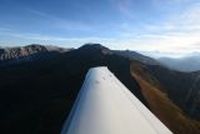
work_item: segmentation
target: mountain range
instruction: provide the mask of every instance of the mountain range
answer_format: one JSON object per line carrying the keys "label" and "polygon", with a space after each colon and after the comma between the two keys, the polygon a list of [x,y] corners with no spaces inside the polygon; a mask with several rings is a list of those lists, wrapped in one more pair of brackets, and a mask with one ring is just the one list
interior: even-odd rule
{"label": "mountain range", "polygon": [[170,130],[176,134],[200,134],[200,71],[190,72],[184,72],[181,70],[170,68],[158,60],[148,57],[133,51],[121,51],[111,50],[99,44],[86,44],[79,48],[75,49],[66,49],[62,48],[45,46],[33,44],[25,47],[7,48],[0,48],[0,89],[1,93],[0,102],[1,109],[0,116],[1,133],[41,134],[47,133],[50,134],[56,134],[60,133],[62,126],[70,111],[76,97],[83,82],[85,75],[89,68],[99,66],[107,66],[125,86],[163,122]]}
{"label": "mountain range", "polygon": [[199,71],[200,69],[200,53],[195,53],[191,54],[187,56],[179,58],[174,58],[164,57],[158,58],[158,61],[164,65],[172,69],[173,69],[186,72],[190,72]]}

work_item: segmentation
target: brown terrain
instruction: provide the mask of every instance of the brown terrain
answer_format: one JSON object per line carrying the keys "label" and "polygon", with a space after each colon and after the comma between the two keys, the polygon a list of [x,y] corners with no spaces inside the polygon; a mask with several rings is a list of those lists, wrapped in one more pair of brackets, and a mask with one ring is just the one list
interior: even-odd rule
{"label": "brown terrain", "polygon": [[171,101],[163,88],[160,84],[158,80],[149,74],[147,68],[145,68],[142,64],[133,62],[130,67],[131,73],[133,77],[138,83],[141,89],[141,91],[144,97],[147,102],[150,109],[170,130],[176,134],[199,134],[200,132],[200,122],[191,119],[177,106]]}

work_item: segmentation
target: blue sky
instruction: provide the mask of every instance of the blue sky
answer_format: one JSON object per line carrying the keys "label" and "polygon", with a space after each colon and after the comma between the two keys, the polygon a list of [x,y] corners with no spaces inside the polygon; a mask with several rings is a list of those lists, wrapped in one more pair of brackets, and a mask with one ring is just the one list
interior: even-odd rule
{"label": "blue sky", "polygon": [[178,55],[194,52],[200,52],[200,0],[0,0],[0,15],[1,19],[0,24],[0,46],[8,46],[25,45],[33,43],[38,43],[48,45],[57,45],[65,47],[78,47],[83,44],[89,42],[96,42],[101,43],[113,49],[128,49],[142,51],[148,51],[173,55],[174,54]]}

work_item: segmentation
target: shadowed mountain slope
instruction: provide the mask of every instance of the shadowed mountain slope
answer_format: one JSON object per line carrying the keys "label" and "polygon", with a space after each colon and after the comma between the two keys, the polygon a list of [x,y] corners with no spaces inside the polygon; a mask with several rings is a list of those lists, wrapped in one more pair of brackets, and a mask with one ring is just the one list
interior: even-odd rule
{"label": "shadowed mountain slope", "polygon": [[173,134],[199,134],[200,130],[200,122],[195,121],[191,119],[183,113],[183,111],[172,102],[168,97],[163,88],[160,84],[158,80],[148,73],[148,70],[144,68],[146,67],[140,64],[136,63],[132,63],[131,66],[131,74],[133,75],[134,79],[136,79],[139,84],[141,88],[142,93],[146,100],[150,108],[155,115],[175,133]]}
{"label": "shadowed mountain slope", "polygon": [[171,100],[193,118],[199,120],[200,120],[200,99],[199,101],[200,95],[200,78],[199,80],[200,72],[191,72],[193,73],[181,72],[177,71],[166,68],[163,66],[156,66],[158,65],[152,66],[151,65],[146,67],[147,69],[148,67],[148,72],[160,82],[165,91],[168,95]]}
{"label": "shadowed mountain slope", "polygon": [[[124,85],[148,107],[150,107],[141,91],[141,89],[137,81],[132,76],[130,72],[130,66],[133,60],[117,53],[99,44],[87,44],[77,49],[73,49],[67,52],[51,51],[45,51],[45,53],[37,53],[39,58],[34,58],[34,60],[23,60],[23,62],[16,62],[15,58],[11,64],[7,64],[3,61],[4,66],[0,66],[0,89],[1,93],[0,102],[2,109],[0,113],[1,127],[0,131],[5,134],[9,133],[34,134],[42,134],[46,133],[51,134],[56,134],[60,133],[61,128],[72,106],[82,84],[86,73],[89,68],[99,66],[107,66]],[[166,91],[172,101],[181,108],[187,115],[197,119],[199,113],[198,108],[199,104],[197,92],[199,92],[200,86],[197,77],[197,73],[181,73],[167,69],[161,65],[147,64],[139,60],[136,61],[143,63],[150,71],[148,72],[159,81]],[[192,95],[188,97],[190,101],[185,102],[185,95],[190,91]],[[46,58],[46,55],[54,55],[50,58]],[[191,105],[194,110],[187,110]],[[27,59],[33,55],[26,55]],[[183,90],[176,90],[183,86]],[[144,58],[150,62],[151,60],[146,57]],[[196,83],[192,83],[194,79],[196,79]],[[191,84],[193,84],[192,90],[190,90]],[[182,80],[185,80],[182,86]]]}
{"label": "shadowed mountain slope", "polygon": [[84,77],[89,68],[97,66],[104,65],[108,66],[111,71],[125,84],[129,87],[136,96],[144,102],[144,100],[141,94],[137,84],[132,78],[129,71],[129,60],[123,57],[115,55],[111,55],[107,53],[108,49],[103,47],[99,45],[87,45],[78,49],[65,53],[61,53],[54,57],[49,60],[44,61],[39,60],[24,62],[15,66],[9,66],[0,68],[0,88],[2,97],[0,98],[1,104],[0,104],[3,109],[1,112],[1,124],[3,133],[13,133],[11,132],[27,133],[31,134],[32,133],[46,133],[51,134],[59,133],[64,120],[68,114],[79,90],[82,83]]}

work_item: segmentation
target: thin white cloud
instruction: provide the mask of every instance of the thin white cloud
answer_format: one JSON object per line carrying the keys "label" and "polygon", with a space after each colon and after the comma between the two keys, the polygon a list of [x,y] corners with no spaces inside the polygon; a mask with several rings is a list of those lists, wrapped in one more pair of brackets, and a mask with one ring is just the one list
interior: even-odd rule
{"label": "thin white cloud", "polygon": [[45,12],[33,9],[27,8],[25,9],[32,14],[33,14],[40,17],[45,21],[46,21],[46,18],[49,22],[53,22],[50,24],[55,28],[57,28],[65,30],[75,30],[84,31],[88,31],[92,30],[92,26],[88,24],[81,22],[68,20],[54,16]]}
{"label": "thin white cloud", "polygon": [[[56,36],[52,36],[39,34],[29,33],[20,33],[12,31],[0,31],[0,37],[6,36],[7,37],[11,39],[15,38],[14,39],[14,43],[12,40],[6,40],[4,43],[4,40],[2,40],[0,41],[0,45],[6,44],[4,45],[8,46],[9,44],[16,45],[25,45],[34,43],[45,44],[43,45],[48,44],[57,45],[63,47],[78,47],[86,43],[100,43],[105,45],[108,46],[113,42],[116,40],[113,38],[109,38],[95,37],[88,37],[76,38],[72,38]],[[21,42],[23,44],[16,44],[16,40],[17,41],[20,41],[18,42],[17,43]]]}
{"label": "thin white cloud", "polygon": [[126,16],[126,17],[131,19],[135,17],[132,11],[133,11],[132,8],[133,0],[110,0],[113,6],[124,16]]}
{"label": "thin white cloud", "polygon": [[177,13],[172,13],[171,17],[164,23],[163,24],[162,26],[165,27],[167,25],[172,27],[171,31],[172,30],[177,31],[187,32],[185,31],[199,31],[200,29],[200,2],[195,2],[197,3],[194,3],[190,5],[188,5],[186,9],[181,12]]}
{"label": "thin white cloud", "polygon": [[163,5],[161,6],[168,5],[174,5],[187,3],[195,0],[151,0],[154,6],[158,6],[156,7]]}
{"label": "thin white cloud", "polygon": [[11,29],[6,27],[0,27],[0,32],[9,31],[11,31]]}
{"label": "thin white cloud", "polygon": [[[156,52],[157,51],[165,53],[176,53],[177,55],[190,53],[195,51],[200,52],[200,3],[196,2],[189,6],[187,6],[187,9],[179,13],[180,12],[171,13],[170,17],[163,22],[156,23],[152,24],[146,24],[142,27],[136,31],[133,31],[136,29],[131,29],[131,26],[126,24],[126,25],[122,24],[121,26],[123,29],[121,35],[124,38],[119,40],[117,44],[122,44],[118,46],[120,47],[124,47],[124,49],[131,49],[141,51],[152,51]],[[180,1],[175,1],[178,2]]]}
{"label": "thin white cloud", "polygon": [[5,35],[9,37],[14,37],[24,39],[37,40],[41,40],[56,41],[69,41],[84,40],[82,41],[86,40],[84,41],[89,40],[87,41],[92,40],[109,40],[112,38],[104,38],[94,37],[90,37],[74,38],[63,37],[57,36],[52,36],[39,34],[29,33],[16,33],[12,31],[13,32],[0,32],[0,35],[4,35],[5,37]]}

